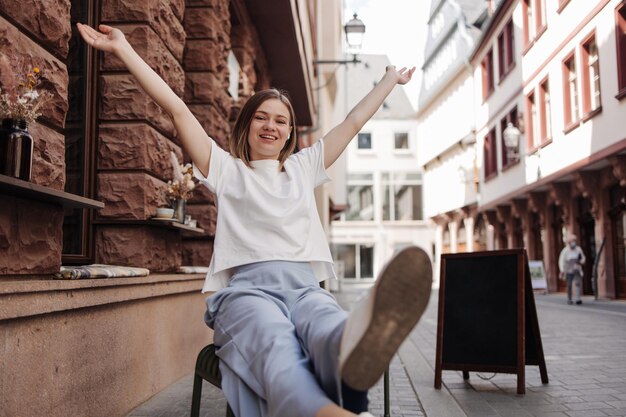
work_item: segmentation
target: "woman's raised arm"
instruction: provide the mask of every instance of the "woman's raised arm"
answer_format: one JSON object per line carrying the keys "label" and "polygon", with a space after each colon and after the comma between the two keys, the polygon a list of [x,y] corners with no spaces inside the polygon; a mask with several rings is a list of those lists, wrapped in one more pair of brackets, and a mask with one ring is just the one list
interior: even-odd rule
{"label": "woman's raised arm", "polygon": [[185,150],[202,173],[206,176],[208,172],[211,150],[214,142],[210,139],[198,121],[180,97],[175,94],[162,78],[158,76],[136,52],[127,41],[123,33],[118,29],[105,25],[99,25],[100,32],[87,25],[78,23],[77,27],[84,40],[91,46],[99,50],[114,53],[126,66],[149,96],[162,108],[169,114]]}
{"label": "woman's raised arm", "polygon": [[405,68],[398,70],[393,66],[388,66],[384,76],[376,85],[348,114],[345,120],[335,127],[327,134],[324,137],[324,163],[326,168],[332,165],[345,149],[349,143],[356,135],[364,125],[376,112],[383,103],[385,99],[397,84],[405,84],[409,82],[416,67],[409,70]]}

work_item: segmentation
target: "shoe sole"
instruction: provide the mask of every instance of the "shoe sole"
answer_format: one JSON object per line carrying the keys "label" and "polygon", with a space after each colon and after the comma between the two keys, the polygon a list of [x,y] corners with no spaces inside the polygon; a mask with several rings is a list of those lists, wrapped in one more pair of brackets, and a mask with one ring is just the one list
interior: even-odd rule
{"label": "shoe sole", "polygon": [[369,322],[363,333],[342,364],[340,372],[344,382],[354,389],[364,391],[374,386],[388,367],[390,362],[404,340],[415,326],[425,310],[429,300],[432,284],[432,265],[429,257],[424,251],[416,247],[410,247],[402,250],[384,267],[373,289],[373,300],[370,307]]}

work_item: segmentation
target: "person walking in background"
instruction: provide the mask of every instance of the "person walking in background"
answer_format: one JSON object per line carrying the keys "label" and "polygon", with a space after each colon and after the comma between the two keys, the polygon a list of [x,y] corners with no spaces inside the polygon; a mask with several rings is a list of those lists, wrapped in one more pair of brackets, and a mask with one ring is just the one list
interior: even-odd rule
{"label": "person walking in background", "polygon": [[563,249],[560,254],[558,263],[560,272],[560,278],[566,280],[567,284],[567,304],[573,304],[572,297],[572,285],[574,284],[576,288],[575,301],[578,305],[582,304],[581,295],[581,290],[583,271],[582,266],[585,262],[585,256],[581,248],[577,244],[577,238],[575,234],[570,234],[567,240],[567,244]]}

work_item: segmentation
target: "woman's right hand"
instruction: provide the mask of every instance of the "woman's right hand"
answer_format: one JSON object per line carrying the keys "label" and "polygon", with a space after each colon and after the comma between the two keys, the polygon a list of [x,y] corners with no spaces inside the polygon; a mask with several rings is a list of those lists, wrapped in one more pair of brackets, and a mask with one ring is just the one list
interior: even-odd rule
{"label": "woman's right hand", "polygon": [[81,35],[87,44],[99,50],[116,53],[127,42],[124,35],[121,30],[102,24],[99,27],[100,31],[98,31],[88,25],[77,23],[77,27]]}

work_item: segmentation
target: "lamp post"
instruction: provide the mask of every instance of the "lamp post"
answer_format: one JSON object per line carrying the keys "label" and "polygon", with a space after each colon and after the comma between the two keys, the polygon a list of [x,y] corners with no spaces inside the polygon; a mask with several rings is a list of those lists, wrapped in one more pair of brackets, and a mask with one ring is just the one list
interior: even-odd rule
{"label": "lamp post", "polygon": [[504,129],[503,134],[504,143],[506,150],[507,160],[517,160],[519,156],[519,142],[521,135],[520,130],[512,123],[508,121],[507,127]]}
{"label": "lamp post", "polygon": [[[358,17],[356,13],[354,13],[353,18],[348,21],[344,26],[344,30],[349,49],[353,50],[357,50],[361,48],[365,31],[365,25]],[[357,59],[357,54],[353,52],[353,56],[352,60],[317,60],[313,62],[315,65],[324,64],[348,64],[352,63],[354,64],[362,62]]]}

